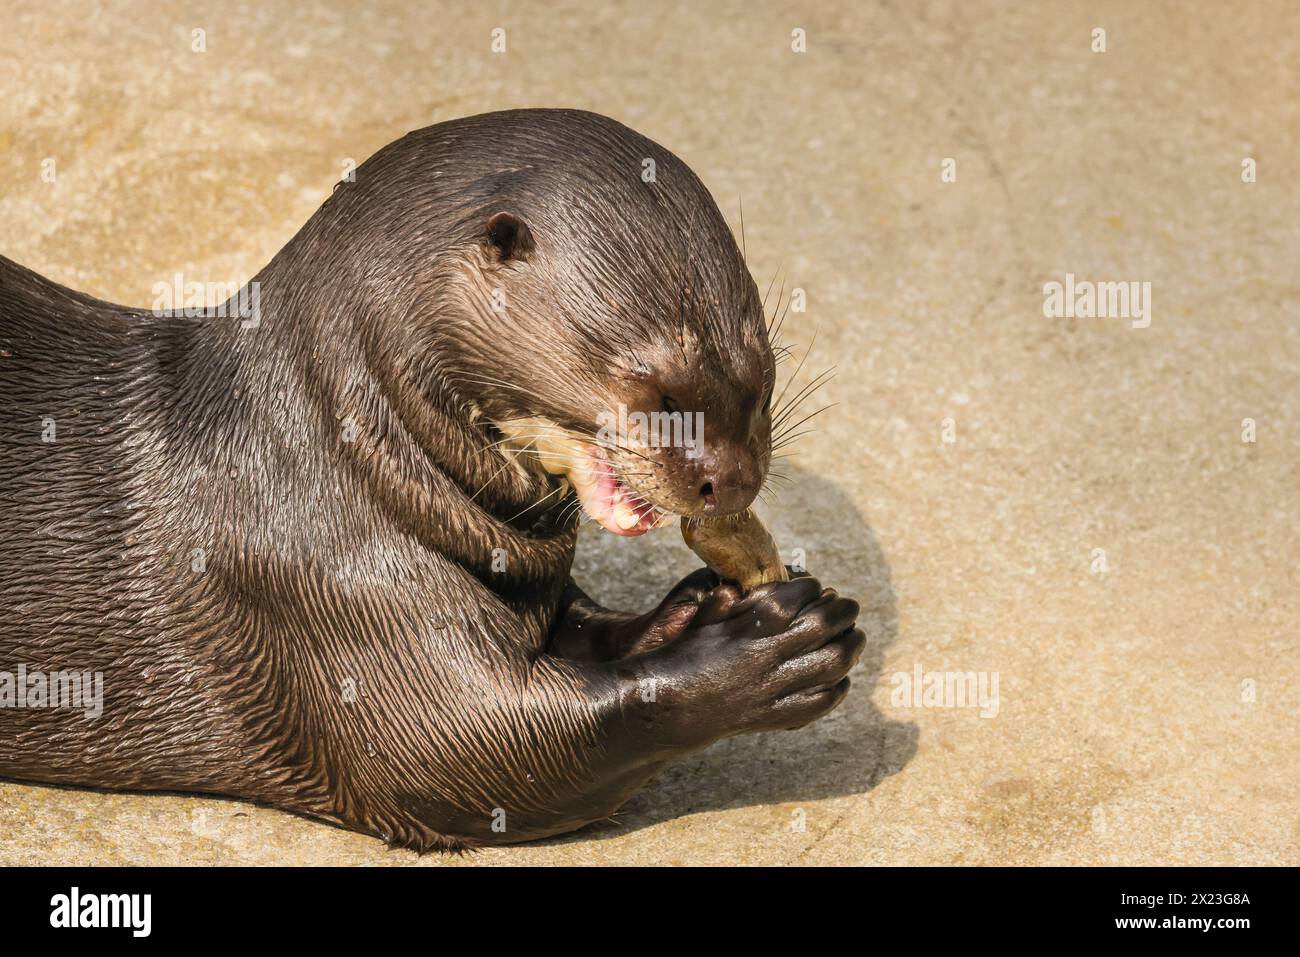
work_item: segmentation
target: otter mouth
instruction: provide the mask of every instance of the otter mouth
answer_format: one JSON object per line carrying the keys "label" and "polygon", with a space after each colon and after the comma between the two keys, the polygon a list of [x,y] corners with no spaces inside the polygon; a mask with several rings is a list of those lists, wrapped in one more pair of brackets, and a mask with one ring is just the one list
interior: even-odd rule
{"label": "otter mouth", "polygon": [[545,472],[564,479],[573,490],[582,509],[593,521],[614,534],[626,537],[640,536],[652,529],[675,523],[677,516],[650,503],[623,479],[600,446],[576,436],[549,420],[540,417],[493,423],[506,438],[501,448],[522,460],[530,460]]}
{"label": "otter mouth", "polygon": [[636,536],[670,523],[674,517],[648,502],[629,487],[617,473],[598,446],[588,446],[584,450],[588,461],[584,470],[576,470],[569,477],[582,508],[591,518],[608,531],[621,536]]}

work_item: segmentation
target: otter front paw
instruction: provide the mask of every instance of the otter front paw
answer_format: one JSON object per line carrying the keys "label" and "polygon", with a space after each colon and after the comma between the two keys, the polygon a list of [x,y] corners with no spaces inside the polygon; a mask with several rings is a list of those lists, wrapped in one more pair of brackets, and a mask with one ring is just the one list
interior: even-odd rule
{"label": "otter front paw", "polygon": [[689,625],[675,641],[639,659],[654,690],[640,709],[643,727],[673,748],[692,749],[725,737],[748,732],[802,727],[830,712],[842,701],[850,685],[847,675],[862,653],[866,637],[855,626],[859,606],[854,600],[842,598],[810,577],[763,585],[743,596],[731,585],[720,585],[705,596]]}
{"label": "otter front paw", "polygon": [[693,618],[703,597],[718,585],[718,576],[705,567],[682,579],[652,611],[639,615],[606,609],[597,605],[572,581],[566,589],[563,612],[552,634],[550,651],[560,657],[582,661],[611,661],[643,654],[678,638]]}

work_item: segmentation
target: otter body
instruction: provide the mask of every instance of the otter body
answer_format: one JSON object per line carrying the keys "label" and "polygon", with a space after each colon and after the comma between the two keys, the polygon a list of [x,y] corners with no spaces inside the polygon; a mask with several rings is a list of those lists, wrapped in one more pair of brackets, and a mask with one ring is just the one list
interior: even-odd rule
{"label": "otter body", "polygon": [[[372,156],[253,281],[258,314],[200,318],[113,306],[70,291],[0,257],[0,671],[103,673],[102,711],[0,704],[0,776],[26,781],[125,789],[205,792],[262,801],[422,850],[519,841],[562,832],[609,815],[666,761],[734,733],[807,724],[842,701],[863,637],[853,627],[858,607],[806,578],[741,594],[701,573],[682,582],[656,610],[640,617],[597,608],[569,578],[579,508],[621,535],[645,530],[609,517],[726,514],[746,508],[763,481],[769,454],[771,353],[758,295],[721,217],[697,178],[670,153],[611,120],[576,111],[516,111],[457,120],[411,134]],[[590,447],[590,481],[575,492],[524,450],[504,448],[496,423],[539,418],[585,442],[600,411],[620,404],[702,410],[716,438],[694,459],[666,450]],[[640,180],[643,158],[657,161],[657,184]]]}

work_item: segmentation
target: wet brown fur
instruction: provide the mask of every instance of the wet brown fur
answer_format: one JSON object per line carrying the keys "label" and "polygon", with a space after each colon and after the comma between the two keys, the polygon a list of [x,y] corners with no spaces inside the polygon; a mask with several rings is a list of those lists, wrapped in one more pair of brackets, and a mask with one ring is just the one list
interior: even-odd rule
{"label": "wet brown fur", "polygon": [[[695,175],[667,151],[615,122],[586,112],[537,110],[475,116],[411,133],[366,161],[260,274],[261,324],[249,330],[236,319],[189,319],[107,304],[59,286],[0,256],[0,669],[103,671],[104,714],[96,721],[73,709],[0,709],[0,775],[25,781],[130,789],[207,792],[263,801],[419,849],[451,849],[558,833],[610,814],[667,758],[763,722],[703,715],[709,701],[678,662],[671,666],[685,698],[650,717],[637,712],[636,679],[661,665],[581,662],[547,648],[573,603],[566,589],[576,533],[570,508],[540,471],[516,466],[495,449],[491,422],[526,413],[589,431],[596,412],[620,402],[650,408],[670,391],[683,408],[703,409],[715,437],[703,462],[626,454],[617,464],[635,490],[679,513],[697,508],[700,475],[731,477],[744,499],[766,468],[770,439],[762,407],[773,369],[758,295],[722,217]],[[522,229],[504,237],[484,233],[491,216],[505,210]],[[641,180],[644,158],[656,160],[656,183]],[[492,290],[505,290],[507,311],[491,310]],[[737,662],[730,681],[754,684]]]}

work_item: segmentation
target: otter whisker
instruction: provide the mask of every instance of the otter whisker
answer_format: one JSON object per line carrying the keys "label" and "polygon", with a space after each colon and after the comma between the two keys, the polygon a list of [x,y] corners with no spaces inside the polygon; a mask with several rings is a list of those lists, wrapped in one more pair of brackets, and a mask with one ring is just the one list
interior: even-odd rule
{"label": "otter whisker", "polygon": [[643,453],[641,453],[630,447],[622,444],[614,444],[607,447],[609,448],[627,452],[640,457],[658,468],[664,468],[663,463],[658,462]]}
{"label": "otter whisker", "polygon": [[480,452],[489,450],[520,439],[529,439],[534,440],[553,437],[558,433],[568,438],[568,434],[560,428],[549,428],[533,427],[516,431],[482,447]]}
{"label": "otter whisker", "polygon": [[779,404],[775,413],[778,419],[797,406],[808,397],[828,383],[834,376],[839,366],[831,366],[824,370],[803,386],[790,401]]}
{"label": "otter whisker", "polygon": [[812,340],[787,381],[782,390],[773,403],[774,407],[779,409],[791,384],[797,377],[806,363],[817,340],[818,330],[814,329]]}
{"label": "otter whisker", "polygon": [[769,339],[776,339],[779,332],[779,324],[776,324],[776,318],[781,308],[781,302],[784,296],[785,280],[784,274],[782,276],[781,286],[772,316],[768,321],[767,328]]}
{"label": "otter whisker", "polygon": [[793,295],[791,299],[787,300],[784,309],[782,310],[779,318],[769,332],[769,338],[779,338],[785,319],[789,312],[793,299]]}
{"label": "otter whisker", "polygon": [[773,448],[782,448],[787,446],[799,438],[808,434],[818,431],[818,429],[809,429],[800,432],[784,440]]}
{"label": "otter whisker", "polygon": [[551,433],[544,431],[538,431],[534,433],[522,433],[506,436],[496,441],[481,447],[476,454],[480,454],[490,451],[494,449],[498,449],[504,452],[503,446],[510,442],[524,439],[528,439],[530,443],[539,439],[545,438],[549,437]]}
{"label": "otter whisker", "polygon": [[[572,462],[572,456],[566,453],[554,452],[547,452],[531,449],[519,449],[520,453],[542,458],[548,458],[557,459],[562,462]],[[587,465],[573,465],[566,470],[575,473],[591,474],[601,472],[599,468]],[[630,471],[619,469],[616,474],[620,477],[646,477],[654,473],[646,471]]]}
{"label": "otter whisker", "polygon": [[761,308],[766,316],[766,303],[777,278],[781,273],[781,268],[783,267],[778,266],[771,279],[762,299]]}
{"label": "otter whisker", "polygon": [[811,419],[825,411],[837,405],[839,403],[831,403],[812,412],[795,422],[784,427],[775,437],[774,441],[779,442],[785,439],[792,431]]}
{"label": "otter whisker", "polygon": [[556,493],[569,488],[568,483],[560,483],[556,488],[529,505],[519,512],[504,521],[506,525],[518,518],[534,509]]}
{"label": "otter whisker", "polygon": [[566,504],[557,518],[557,524],[564,525],[576,514],[580,526],[589,520],[576,496],[572,501]]}
{"label": "otter whisker", "polygon": [[[765,503],[773,504],[778,497],[778,493],[793,487],[795,483],[788,475],[770,468],[759,493]],[[772,482],[783,483],[773,489]]]}
{"label": "otter whisker", "polygon": [[470,502],[475,501],[482,492],[503,472],[510,467],[511,461],[507,460],[504,464],[485,481],[481,487],[470,496]]}
{"label": "otter whisker", "polygon": [[503,389],[542,403],[545,399],[540,394],[521,385],[478,373],[453,372],[445,374],[445,378],[456,384],[469,383]]}
{"label": "otter whisker", "polygon": [[[557,452],[548,452],[532,449],[518,449],[517,454],[532,456],[540,459],[549,458],[566,464],[565,472],[586,475],[601,473],[601,469],[595,466],[575,464],[571,455]],[[654,474],[647,471],[630,471],[621,469],[616,472],[618,477],[628,477],[641,478]]]}
{"label": "otter whisker", "polygon": [[804,401],[815,393],[832,379],[837,368],[836,366],[832,366],[821,373],[801,389],[799,393],[786,404],[779,406],[773,418],[773,429],[778,429],[783,421],[789,417]]}
{"label": "otter whisker", "polygon": [[517,384],[478,375],[474,373],[446,373],[443,377],[454,383],[470,383],[506,389],[539,400],[539,396],[522,386]]}
{"label": "otter whisker", "polygon": [[743,199],[738,196],[742,245],[742,262],[747,266],[747,249],[744,224]]}

